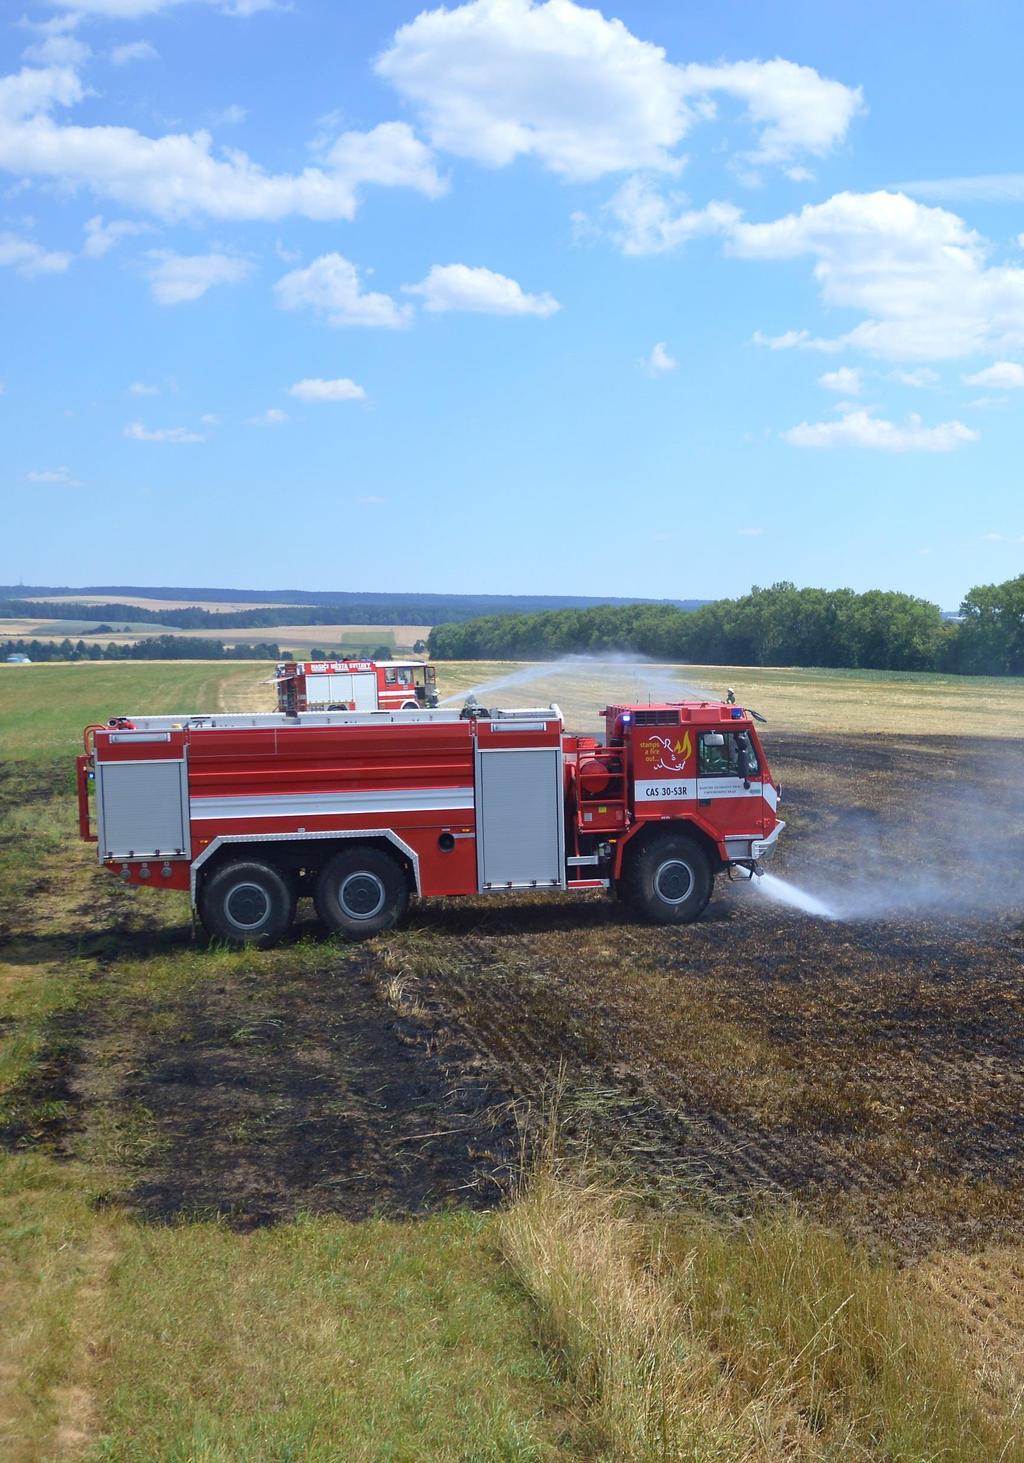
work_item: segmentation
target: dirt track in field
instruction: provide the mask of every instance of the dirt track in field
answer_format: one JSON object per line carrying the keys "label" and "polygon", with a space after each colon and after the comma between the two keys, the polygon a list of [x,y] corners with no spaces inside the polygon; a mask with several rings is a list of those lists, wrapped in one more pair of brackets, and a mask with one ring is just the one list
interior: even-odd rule
{"label": "dirt track in field", "polygon": [[[426,903],[405,930],[360,948],[297,945],[212,971],[161,995],[112,996],[55,1025],[46,1079],[65,1106],[59,1122],[9,1131],[11,1142],[44,1141],[71,1155],[93,1152],[99,1132],[122,1169],[112,1193],[151,1220],[217,1212],[244,1226],[308,1211],[419,1213],[450,1203],[493,1204],[517,1160],[516,1112],[537,1129],[557,1086],[562,1140],[674,1204],[695,1190],[728,1212],[745,1213],[764,1196],[789,1197],[910,1259],[951,1245],[967,1252],[1024,1239],[1024,1019],[1021,873],[1024,830],[1014,805],[1018,750],[1004,742],[781,736],[768,742],[774,772],[783,782],[787,829],[779,872],[862,913],[835,923],[810,919],[723,880],[702,922],[682,930],[640,927],[601,897]],[[118,951],[137,962],[150,948],[189,951],[187,927],[154,931],[123,923],[131,895],[92,872],[58,919],[56,889],[37,928],[10,929],[7,942],[23,961],[69,954],[83,922],[96,938],[96,990],[117,973]]]}

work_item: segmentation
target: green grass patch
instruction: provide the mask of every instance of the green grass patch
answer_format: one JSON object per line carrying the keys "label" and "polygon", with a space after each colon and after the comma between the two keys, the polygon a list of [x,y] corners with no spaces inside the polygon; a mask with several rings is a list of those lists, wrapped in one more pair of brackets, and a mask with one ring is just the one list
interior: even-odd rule
{"label": "green grass patch", "polygon": [[145,1463],[154,1458],[224,1463],[245,1460],[423,1459],[538,1460],[555,1456],[556,1431],[547,1415],[557,1407],[557,1388],[545,1358],[532,1344],[527,1309],[496,1268],[487,1221],[461,1213],[406,1225],[310,1219],[241,1237],[215,1224],[194,1224],[167,1231],[130,1227],[106,1297],[101,1320],[109,1349],[97,1380],[106,1401],[102,1433],[87,1456]]}
{"label": "green grass patch", "polygon": [[4,761],[53,759],[59,756],[71,760],[81,748],[83,727],[91,723],[104,723],[113,715],[209,712],[219,710],[222,685],[236,677],[254,679],[271,674],[271,667],[252,662],[231,664],[158,662],[142,663],[123,662],[99,663],[85,662],[0,668],[0,748]]}
{"label": "green grass patch", "polygon": [[0,1296],[5,1318],[0,1356],[19,1384],[0,1401],[0,1451],[13,1462],[74,1456],[121,1462],[256,1463],[448,1459],[462,1463],[531,1463],[582,1456],[571,1440],[574,1426],[549,1360],[533,1343],[529,1306],[498,1264],[491,1218],[454,1212],[421,1222],[352,1224],[333,1218],[307,1218],[243,1236],[213,1222],[150,1228],[111,1210],[97,1210],[82,1170],[32,1156],[0,1161]]}

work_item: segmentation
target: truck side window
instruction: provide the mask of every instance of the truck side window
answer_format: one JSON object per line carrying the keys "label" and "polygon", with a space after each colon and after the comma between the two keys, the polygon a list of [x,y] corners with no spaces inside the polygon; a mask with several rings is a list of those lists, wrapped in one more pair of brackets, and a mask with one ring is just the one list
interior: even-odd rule
{"label": "truck side window", "polygon": [[741,769],[741,751],[746,750],[746,776],[756,776],[760,771],[757,755],[746,732],[704,732],[700,734],[698,772],[699,776],[731,776],[736,777],[744,775]]}
{"label": "truck side window", "polygon": [[386,668],[385,673],[385,685],[393,685],[397,684],[398,674],[395,668]]}

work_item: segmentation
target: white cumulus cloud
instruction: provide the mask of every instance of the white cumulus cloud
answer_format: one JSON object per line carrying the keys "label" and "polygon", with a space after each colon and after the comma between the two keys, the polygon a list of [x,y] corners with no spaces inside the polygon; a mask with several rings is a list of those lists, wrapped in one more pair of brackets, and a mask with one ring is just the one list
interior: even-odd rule
{"label": "white cumulus cloud", "polygon": [[136,421],[125,426],[123,435],[130,440],[159,443],[188,444],[201,443],[207,440],[205,436],[183,427],[149,429],[142,422]]}
{"label": "white cumulus cloud", "polygon": [[366,394],[364,389],[349,378],[326,379],[318,378],[306,378],[288,387],[288,395],[307,402],[333,402],[365,399]]}
{"label": "white cumulus cloud", "polygon": [[809,331],[805,329],[798,330],[792,329],[775,336],[768,336],[759,330],[754,332],[752,339],[753,343],[774,351],[793,349],[815,350],[824,353],[835,353],[841,349],[841,345],[835,340],[812,337]]}
{"label": "white cumulus cloud", "polygon": [[678,361],[672,357],[668,350],[665,342],[656,342],[649,354],[641,359],[640,365],[650,376],[657,376],[670,373],[678,368]]}
{"label": "white cumulus cloud", "polygon": [[389,48],[378,58],[375,69],[420,111],[435,147],[495,167],[529,154],[569,181],[591,180],[613,171],[644,169],[677,172],[681,162],[674,150],[694,124],[714,117],[713,95],[721,92],[742,101],[757,137],[752,157],[765,162],[788,160],[796,151],[825,152],[843,137],[860,104],[860,92],[782,59],[707,66],[672,64],[662,47],[634,36],[622,22],[567,0],[476,0],[459,6],[424,11],[397,31]]}
{"label": "white cumulus cloud", "polygon": [[25,475],[26,480],[31,483],[69,487],[79,487],[83,485],[79,479],[75,478],[66,466],[60,466],[54,469],[44,470],[30,470]]}
{"label": "white cumulus cloud", "polygon": [[[65,12],[67,20],[74,22],[88,18],[132,20],[154,15],[181,4],[194,3],[194,0],[52,0],[53,4]],[[214,4],[225,14],[242,18],[267,10],[277,8],[277,0],[205,0]]]}
{"label": "white cumulus cloud", "polygon": [[147,232],[151,226],[127,220],[114,220],[106,224],[100,214],[88,219],[85,225],[85,238],[82,251],[85,256],[91,258],[101,258],[125,238]]}
{"label": "white cumulus cloud", "polygon": [[160,394],[160,387],[139,381],[134,381],[128,388],[128,393],[137,396],[156,396]]}
{"label": "white cumulus cloud", "polygon": [[433,266],[424,280],[414,285],[403,286],[404,292],[422,297],[426,311],[430,312],[463,311],[504,315],[528,315],[545,318],[562,308],[548,292],[540,295],[526,293],[517,281],[487,268],[453,264]]}
{"label": "white cumulus cloud", "polygon": [[950,177],[940,179],[907,181],[894,185],[896,189],[918,197],[955,202],[1024,202],[1024,172],[1008,173]]}
{"label": "white cumulus cloud", "polygon": [[932,389],[939,385],[941,378],[937,372],[928,367],[921,367],[913,369],[895,369],[890,373],[891,379],[907,387],[918,389]]}
{"label": "white cumulus cloud", "polygon": [[681,196],[666,196],[646,178],[634,175],[622,185],[604,207],[610,221],[609,230],[613,239],[626,255],[644,255],[668,252],[698,236],[728,234],[740,220],[741,212],[731,203],[714,201],[700,208],[690,208]]}
{"label": "white cumulus cloud", "polygon": [[280,408],[269,408],[263,413],[248,419],[248,425],[267,425],[272,426],[281,425],[289,420],[288,414]]}
{"label": "white cumulus cloud", "polygon": [[65,272],[73,258],[68,252],[48,250],[33,241],[8,232],[0,232],[0,266],[11,266],[19,273],[28,277],[41,274]]}
{"label": "white cumulus cloud", "polygon": [[40,39],[26,47],[22,54],[24,59],[45,66],[63,66],[78,67],[84,65],[92,54],[89,46],[72,35],[62,31],[45,30]]}
{"label": "white cumulus cloud", "polygon": [[118,45],[111,50],[110,59],[115,66],[122,66],[135,63],[159,59],[159,54],[152,44],[144,40],[139,40]]}
{"label": "white cumulus cloud", "polygon": [[285,309],[310,307],[325,315],[331,325],[396,328],[406,324],[411,315],[411,307],[398,305],[391,297],[381,292],[363,292],[357,267],[338,253],[329,253],[318,258],[305,268],[292,271],[281,278],[273,287],[279,303]]}
{"label": "white cumulus cloud", "polygon": [[203,255],[183,256],[167,250],[151,250],[147,257],[151,262],[148,272],[153,298],[158,304],[167,306],[195,301],[214,285],[240,283],[252,272],[252,265],[247,261],[233,256],[215,252]]}
{"label": "white cumulus cloud", "polygon": [[845,447],[855,447],[897,452],[917,450],[945,453],[978,438],[978,433],[956,420],[929,427],[923,424],[920,417],[913,414],[903,426],[874,416],[867,411],[859,409],[851,411],[836,421],[813,423],[804,422],[783,432],[782,437],[793,446],[825,449]]}
{"label": "white cumulus cloud", "polygon": [[861,194],[845,192],[768,223],[738,223],[726,247],[740,257],[763,260],[812,257],[816,281],[825,305],[861,312],[866,318],[837,342],[882,357],[911,360],[946,359],[1024,344],[1024,269],[990,262],[991,247],[957,215],[887,191]]}
{"label": "white cumulus cloud", "polygon": [[965,383],[974,386],[1000,390],[1024,388],[1024,366],[1016,362],[1006,361],[997,361],[991,365],[972,374],[966,375],[962,378]]}
{"label": "white cumulus cloud", "polygon": [[445,190],[429,150],[405,123],[383,123],[368,132],[342,133],[324,153],[321,165],[295,174],[270,174],[237,148],[216,152],[211,134],[204,131],[149,137],[132,128],[107,125],[80,126],[57,121],[56,112],[82,100],[86,92],[75,70],[67,66],[31,68],[0,78],[0,168],[23,177],[48,177],[70,186],[84,186],[123,205],[170,220],[200,215],[227,220],[275,220],[294,214],[321,221],[352,218],[356,213],[361,185],[408,186],[434,198]]}
{"label": "white cumulus cloud", "polygon": [[818,378],[818,384],[827,390],[847,396],[859,396],[863,388],[862,374],[859,368],[840,367],[833,371],[825,373]]}
{"label": "white cumulus cloud", "polygon": [[[689,65],[683,68],[687,90],[710,94],[721,92],[743,100],[759,137],[755,148],[745,156],[753,163],[784,163],[803,152],[818,156],[828,153],[846,134],[851,123],[863,106],[862,91],[821,76],[812,68],[778,58],[767,62],[751,60],[713,66]],[[794,167],[787,170],[795,181],[804,181],[809,174],[806,168]]]}

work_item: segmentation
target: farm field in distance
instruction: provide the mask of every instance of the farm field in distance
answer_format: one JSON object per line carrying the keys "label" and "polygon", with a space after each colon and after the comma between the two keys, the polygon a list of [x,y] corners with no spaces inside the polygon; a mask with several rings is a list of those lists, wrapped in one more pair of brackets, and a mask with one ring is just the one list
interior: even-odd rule
{"label": "farm field in distance", "polygon": [[[185,896],[122,889],[77,841],[70,769],[84,723],[116,713],[272,709],[271,665],[207,662],[0,666],[0,1134],[0,1312],[0,1447],[14,1459],[325,1459],[343,1435],[352,1459],[825,1459],[1024,1458],[1019,1399],[1024,1382],[1024,947],[1023,682],[919,675],[570,663],[557,668],[493,663],[440,664],[441,696],[475,691],[482,705],[559,702],[572,729],[593,730],[607,701],[734,690],[769,719],[763,737],[788,822],[771,872],[815,893],[842,917],[812,920],[755,887],[720,880],[705,918],[682,931],[636,925],[601,896],[424,902],[404,929],[357,947],[323,940],[310,911],[295,942],[270,952],[216,950],[193,938]],[[685,1346],[645,1352],[662,1419],[630,1372],[629,1312],[685,1338]],[[550,1152],[554,1170],[521,1199],[514,1188],[525,1136],[527,1153]],[[607,1357],[595,1349],[610,1315]]]}
{"label": "farm field in distance", "polygon": [[[128,645],[163,634],[198,641],[222,641],[230,648],[272,642],[290,651],[298,658],[309,658],[312,647],[363,658],[384,645],[396,656],[410,654],[414,644],[428,635],[431,627],[424,625],[367,625],[363,624],[287,625],[242,629],[236,627],[184,629],[161,623],[123,621],[37,620],[0,618],[0,656],[14,640],[35,640],[59,642],[67,638],[101,644]],[[110,630],[97,630],[101,622],[110,626]],[[218,610],[228,610],[229,606],[210,606]],[[241,606],[246,610],[261,607]]]}

